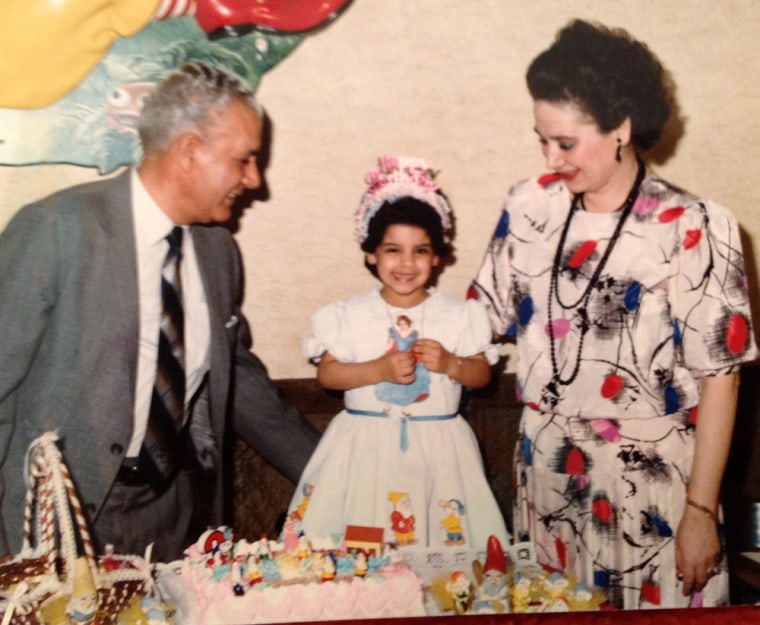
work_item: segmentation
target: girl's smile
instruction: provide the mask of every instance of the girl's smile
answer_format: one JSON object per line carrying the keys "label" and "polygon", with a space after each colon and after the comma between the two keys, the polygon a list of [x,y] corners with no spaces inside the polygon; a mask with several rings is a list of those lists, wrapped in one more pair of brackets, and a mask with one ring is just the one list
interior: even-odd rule
{"label": "girl's smile", "polygon": [[392,224],[387,227],[382,241],[375,251],[367,254],[367,263],[376,266],[379,279],[384,284],[381,292],[385,300],[392,305],[402,307],[411,307],[423,301],[427,296],[426,289],[434,267],[438,265],[440,259],[434,252],[429,235],[423,228],[405,224]]}

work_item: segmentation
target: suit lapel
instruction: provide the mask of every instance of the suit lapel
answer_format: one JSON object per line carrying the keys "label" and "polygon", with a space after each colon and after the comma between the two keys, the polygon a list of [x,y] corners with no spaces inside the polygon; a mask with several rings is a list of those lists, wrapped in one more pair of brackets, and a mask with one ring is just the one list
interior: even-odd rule
{"label": "suit lapel", "polygon": [[[96,244],[108,246],[98,257],[104,259],[111,281],[110,285],[98,285],[109,289],[115,299],[116,309],[108,312],[116,316],[115,325],[129,328],[127,336],[139,337],[140,322],[139,315],[139,291],[137,281],[137,266],[132,207],[130,169],[113,179],[104,183],[106,187],[102,209],[98,213],[98,226],[102,231],[102,236],[93,238]],[[138,347],[138,341],[134,340],[123,347],[129,384],[134,393],[136,378]]]}
{"label": "suit lapel", "polygon": [[223,420],[218,419],[213,423],[213,414],[223,414],[225,409],[231,362],[229,341],[224,328],[233,307],[229,301],[230,296],[229,289],[224,288],[229,278],[217,269],[219,262],[215,255],[219,253],[214,247],[205,226],[191,226],[191,229],[198,267],[206,298],[208,308],[210,329],[209,399],[212,427],[220,436]]}

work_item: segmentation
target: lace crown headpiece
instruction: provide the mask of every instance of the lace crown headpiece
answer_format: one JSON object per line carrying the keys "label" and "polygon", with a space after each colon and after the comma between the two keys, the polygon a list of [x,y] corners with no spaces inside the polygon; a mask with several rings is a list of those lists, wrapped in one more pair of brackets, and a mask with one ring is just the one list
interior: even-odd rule
{"label": "lace crown headpiece", "polygon": [[439,215],[445,236],[451,228],[451,208],[434,179],[435,174],[423,158],[382,156],[378,160],[378,169],[368,172],[365,177],[365,182],[370,186],[362,197],[355,215],[355,236],[360,244],[368,237],[369,224],[371,220],[385,202],[392,202],[403,197],[413,197],[431,206]]}

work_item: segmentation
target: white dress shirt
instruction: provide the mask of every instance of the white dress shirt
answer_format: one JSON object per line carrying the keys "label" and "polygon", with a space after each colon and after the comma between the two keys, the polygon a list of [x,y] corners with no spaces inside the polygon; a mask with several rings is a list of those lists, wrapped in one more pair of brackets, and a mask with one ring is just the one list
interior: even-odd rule
{"label": "white dress shirt", "polygon": [[[145,188],[135,168],[131,173],[132,208],[137,262],[140,322],[133,434],[127,452],[127,457],[137,457],[145,434],[156,374],[161,310],[161,268],[169,248],[166,238],[175,225],[159,207]],[[182,285],[185,326],[185,363],[186,385],[185,402],[186,408],[200,386],[209,367],[210,329],[208,307],[197,263],[191,232],[188,226],[183,226],[182,260],[180,267]]]}

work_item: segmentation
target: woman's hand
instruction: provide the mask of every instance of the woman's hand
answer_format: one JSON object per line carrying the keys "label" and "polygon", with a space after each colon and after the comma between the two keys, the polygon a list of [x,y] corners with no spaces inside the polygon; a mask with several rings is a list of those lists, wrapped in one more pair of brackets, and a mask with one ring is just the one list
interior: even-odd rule
{"label": "woman's hand", "polygon": [[702,590],[719,562],[721,555],[721,545],[718,535],[716,522],[706,513],[687,505],[676,533],[676,569],[682,580],[682,591],[685,596]]}
{"label": "woman's hand", "polygon": [[710,572],[720,560],[721,546],[717,529],[717,513],[721,482],[729,451],[735,417],[739,378],[736,372],[702,378],[700,399],[696,416],[696,431],[693,463],[688,488],[688,495],[697,505],[687,504],[676,534],[676,571],[683,576],[683,594],[687,595],[702,589],[707,581]]}

